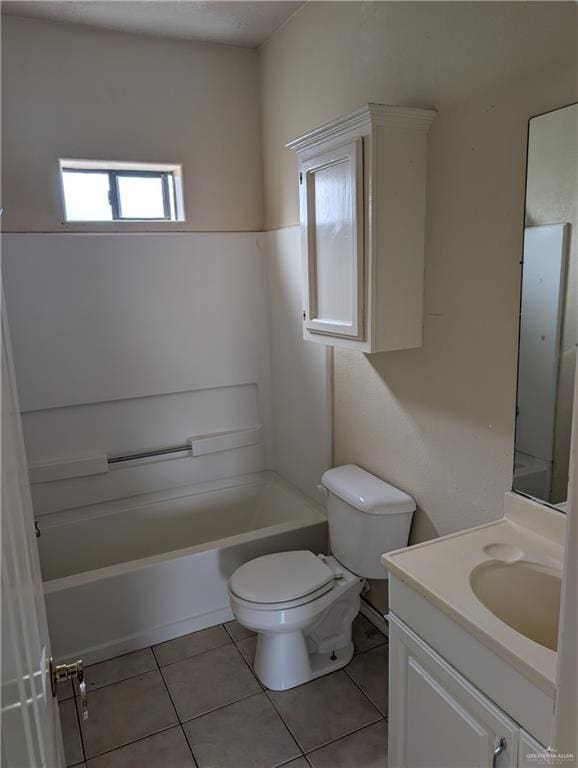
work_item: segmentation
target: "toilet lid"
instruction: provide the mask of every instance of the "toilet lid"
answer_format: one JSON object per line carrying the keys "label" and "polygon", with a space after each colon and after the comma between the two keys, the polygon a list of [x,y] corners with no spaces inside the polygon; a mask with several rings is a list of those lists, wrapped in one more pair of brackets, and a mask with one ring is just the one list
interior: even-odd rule
{"label": "toilet lid", "polygon": [[263,556],[249,562],[237,569],[230,580],[230,588],[233,593],[242,599],[257,603],[281,603],[298,599],[316,591],[333,580],[334,576],[333,571],[318,557],[307,551],[292,551]]}

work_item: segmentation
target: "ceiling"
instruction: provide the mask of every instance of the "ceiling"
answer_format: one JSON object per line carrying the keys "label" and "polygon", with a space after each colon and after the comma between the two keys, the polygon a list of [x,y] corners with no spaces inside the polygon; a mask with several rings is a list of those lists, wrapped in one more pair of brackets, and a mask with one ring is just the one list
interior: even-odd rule
{"label": "ceiling", "polygon": [[4,0],[1,5],[3,14],[76,23],[129,32],[159,35],[201,41],[250,47],[257,47],[304,3],[302,2],[287,2],[283,0],[274,0],[256,2],[211,0],[204,2],[195,2],[188,0]]}

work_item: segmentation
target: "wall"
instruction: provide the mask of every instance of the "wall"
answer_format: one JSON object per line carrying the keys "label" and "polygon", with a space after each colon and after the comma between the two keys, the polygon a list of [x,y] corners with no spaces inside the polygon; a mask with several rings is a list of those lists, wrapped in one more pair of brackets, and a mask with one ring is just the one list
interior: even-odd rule
{"label": "wall", "polygon": [[[301,336],[300,264],[297,227],[279,233],[85,234],[3,234],[2,239],[3,271],[27,452],[33,478],[71,472],[67,479],[32,482],[35,515],[50,514],[90,503],[273,468],[314,499],[322,472],[331,465],[331,355],[325,347],[303,343]],[[106,466],[106,457],[182,444],[190,437],[230,431],[251,431],[249,445],[195,458],[184,453]]]}
{"label": "wall", "polygon": [[578,341],[578,250],[576,244],[578,217],[577,173],[578,168],[578,106],[538,117],[531,121],[528,148],[528,171],[526,201],[526,226],[562,223],[570,223],[565,297],[563,312],[554,439],[554,461],[552,481],[552,501],[558,503],[567,499],[567,492],[576,352]]}
{"label": "wall", "polygon": [[302,318],[300,240],[300,231],[298,226],[264,234],[267,252],[267,283],[270,312],[269,324],[271,359],[272,410],[274,427],[274,457],[276,470],[310,496],[316,497],[316,488],[324,471],[332,466],[331,434],[332,386],[332,349],[323,345],[306,343],[302,339]]}
{"label": "wall", "polygon": [[[266,256],[261,233],[210,233],[152,234],[7,234],[2,237],[3,275],[29,465],[45,467],[59,461],[73,477],[32,484],[36,515],[126,496],[256,471],[273,466]],[[261,428],[253,445],[194,458],[186,454],[111,465],[91,476],[75,476],[73,459],[91,457],[112,456],[183,444],[189,437]]]}
{"label": "wall", "polygon": [[[122,231],[163,229],[222,231],[260,230],[262,223],[262,181],[260,143],[258,61],[255,50],[218,45],[202,44],[116,32],[76,25],[4,16],[2,20],[2,198],[4,231],[106,230],[122,226]],[[173,224],[117,224],[63,225],[57,162],[59,158],[71,158],[182,163],[186,221]]]}
{"label": "wall", "polygon": [[576,99],[576,10],[573,4],[539,3],[308,3],[261,48],[266,229],[292,226],[299,220],[295,157],[283,148],[287,140],[370,101],[436,108],[439,113],[429,136],[428,156],[424,344],[423,349],[369,356],[337,350],[334,363],[334,463],[356,462],[416,496],[419,508],[412,536],[417,541],[501,517],[504,491],[511,488],[519,295],[527,121],[530,116]]}

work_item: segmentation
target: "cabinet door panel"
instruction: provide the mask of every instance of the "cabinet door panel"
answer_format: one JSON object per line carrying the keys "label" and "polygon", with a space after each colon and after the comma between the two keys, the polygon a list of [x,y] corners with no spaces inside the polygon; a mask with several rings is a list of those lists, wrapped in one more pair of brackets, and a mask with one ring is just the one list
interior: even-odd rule
{"label": "cabinet door panel", "polygon": [[531,736],[524,731],[521,731],[519,749],[518,768],[544,768],[547,766],[566,765],[570,766],[574,761],[570,759],[557,759],[555,750],[550,751]]}
{"label": "cabinet door panel", "polygon": [[517,757],[518,726],[399,621],[394,616],[390,621],[390,768],[492,768],[494,750],[502,737],[506,739],[506,746],[495,762],[496,768],[515,768]]}
{"label": "cabinet door panel", "polygon": [[350,143],[304,162],[302,166],[302,220],[304,224],[304,251],[306,255],[306,311],[305,326],[313,333],[363,338],[363,218],[362,139]]}

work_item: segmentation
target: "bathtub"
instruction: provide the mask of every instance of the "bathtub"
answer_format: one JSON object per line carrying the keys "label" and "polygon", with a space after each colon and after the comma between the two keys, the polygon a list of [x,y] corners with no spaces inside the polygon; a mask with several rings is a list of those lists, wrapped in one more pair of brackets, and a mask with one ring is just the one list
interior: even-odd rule
{"label": "bathtub", "polygon": [[309,549],[315,552],[327,552],[327,523],[323,508],[274,473],[264,472],[212,483],[206,483],[62,512],[39,518],[39,546],[53,656],[64,663],[79,658],[90,664],[233,619],[227,593],[227,581],[236,568],[256,556],[292,549]]}

